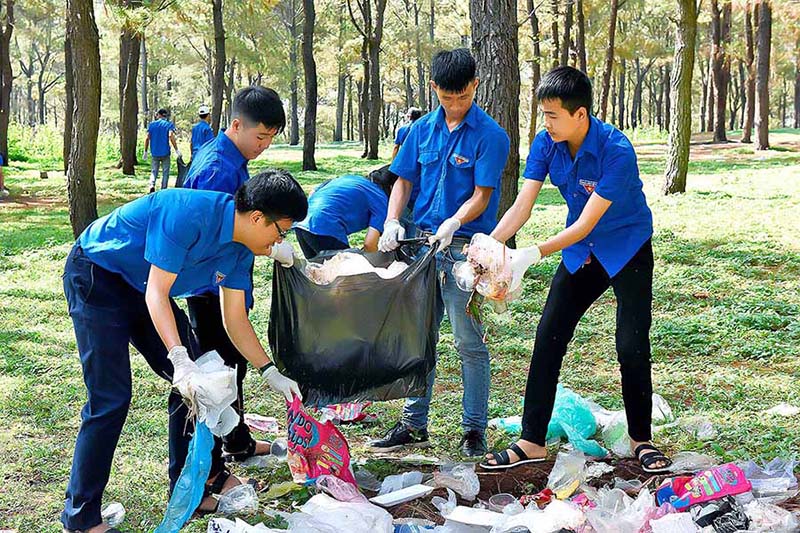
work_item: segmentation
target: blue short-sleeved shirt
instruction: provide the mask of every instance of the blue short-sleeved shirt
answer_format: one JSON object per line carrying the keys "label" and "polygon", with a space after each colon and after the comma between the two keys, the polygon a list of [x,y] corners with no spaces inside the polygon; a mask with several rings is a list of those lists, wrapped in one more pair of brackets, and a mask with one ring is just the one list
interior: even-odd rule
{"label": "blue short-sleeved shirt", "polygon": [[345,175],[321,184],[309,197],[308,217],[294,225],[314,234],[333,237],[348,244],[348,235],[371,227],[382,233],[388,209],[388,198],[379,186],[361,176],[355,175]]}
{"label": "blue short-sleeved shirt", "polygon": [[150,136],[150,152],[153,157],[161,157],[170,155],[169,138],[169,134],[176,129],[174,124],[165,119],[159,119],[148,124],[148,132]]}
{"label": "blue short-sleeved shirt", "polygon": [[394,142],[394,144],[398,145],[402,145],[407,137],[411,127],[413,123],[409,123],[398,128]]}
{"label": "blue short-sleeved shirt", "polygon": [[390,170],[402,178],[420,186],[414,209],[414,222],[423,231],[435,232],[444,220],[453,216],[460,207],[472,197],[476,186],[489,187],[494,189],[486,210],[476,219],[464,225],[455,234],[459,236],[470,237],[476,233],[490,233],[496,225],[496,217],[500,196],[499,191],[500,179],[509,153],[510,141],[505,131],[484,111],[473,103],[462,122],[451,132],[446,125],[444,111],[441,107],[415,121]]}
{"label": "blue short-sleeved shirt", "polygon": [[247,160],[224,132],[220,132],[215,139],[204,146],[194,157],[183,185],[186,188],[204,190],[211,190],[235,194],[236,190],[250,177],[247,168]]}
{"label": "blue short-sleeved shirt", "polygon": [[615,276],[653,234],[653,218],[644,195],[634,148],[625,135],[613,126],[591,117],[589,130],[573,161],[566,142],[554,143],[546,130],[538,133],[532,144],[523,176],[527,179],[543,181],[548,173],[552,183],[559,189],[568,206],[567,227],[577,221],[593,191],[612,203],[590,234],[582,240],[562,251],[563,262],[571,273],[576,272],[592,253],[611,277]]}
{"label": "blue short-sleeved shirt", "polygon": [[167,189],[140,198],[122,206],[92,223],[77,239],[90,261],[108,270],[119,274],[133,287],[144,294],[151,264],[176,275],[176,279],[170,290],[170,297],[181,297],[202,293],[210,285],[248,291],[252,290],[250,271],[254,258],[252,252],[243,245],[232,241],[235,212],[233,197],[224,193],[181,189]]}
{"label": "blue short-sleeved shirt", "polygon": [[205,120],[201,120],[192,127],[191,144],[192,150],[191,154],[193,160],[195,155],[203,145],[214,139],[213,131],[210,125]]}

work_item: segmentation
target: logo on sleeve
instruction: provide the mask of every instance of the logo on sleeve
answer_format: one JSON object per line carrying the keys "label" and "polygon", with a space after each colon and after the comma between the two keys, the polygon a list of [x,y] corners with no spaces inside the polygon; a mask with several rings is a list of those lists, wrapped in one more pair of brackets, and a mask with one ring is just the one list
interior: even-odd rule
{"label": "logo on sleeve", "polygon": [[216,271],[215,276],[215,284],[218,285],[225,279],[226,275],[218,271]]}
{"label": "logo on sleeve", "polygon": [[471,160],[463,156],[456,154],[454,154],[454,160],[457,165],[462,165],[467,163]]}
{"label": "logo on sleeve", "polygon": [[586,191],[588,194],[592,194],[596,188],[598,182],[590,180],[580,179],[579,181],[579,185],[583,187]]}

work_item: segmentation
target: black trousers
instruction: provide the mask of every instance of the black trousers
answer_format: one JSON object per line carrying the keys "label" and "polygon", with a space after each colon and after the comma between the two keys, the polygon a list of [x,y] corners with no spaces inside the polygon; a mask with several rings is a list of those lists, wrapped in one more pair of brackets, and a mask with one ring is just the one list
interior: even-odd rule
{"label": "black trousers", "polygon": [[622,392],[629,430],[629,436],[636,441],[648,441],[651,437],[652,384],[651,377],[651,355],[649,333],[651,324],[653,261],[652,243],[649,239],[618,274],[611,278],[594,256],[574,274],[570,274],[563,262],[559,266],[551,284],[547,300],[537,330],[526,388],[522,424],[522,439],[541,445],[545,444],[547,429],[552,413],[562,361],[579,320],[589,308],[609,287],[613,288],[617,301],[616,326],[616,349],[621,375]]}
{"label": "black trousers", "polygon": [[241,453],[247,451],[249,447],[254,446],[255,442],[248,427],[244,421],[244,407],[243,384],[247,371],[248,360],[236,349],[224,328],[219,296],[215,294],[187,297],[190,324],[195,333],[201,354],[216,349],[226,365],[236,369],[237,375],[237,399],[232,406],[240,416],[240,422],[229,434],[221,438],[215,437],[215,445],[212,455],[212,463],[210,477],[219,472],[223,465],[222,460],[222,450],[231,453]]}
{"label": "black trousers", "polygon": [[330,236],[321,235],[317,235],[300,228],[295,228],[294,232],[303,253],[306,259],[311,259],[323,251],[330,250],[343,250],[349,248],[349,244]]}

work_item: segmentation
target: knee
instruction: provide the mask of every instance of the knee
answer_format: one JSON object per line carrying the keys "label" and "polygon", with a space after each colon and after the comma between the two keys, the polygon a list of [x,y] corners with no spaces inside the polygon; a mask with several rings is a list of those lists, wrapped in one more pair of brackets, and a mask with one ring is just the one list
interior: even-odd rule
{"label": "knee", "polygon": [[624,367],[649,367],[651,360],[651,353],[648,339],[638,339],[633,336],[628,338],[618,338],[616,344],[618,362]]}

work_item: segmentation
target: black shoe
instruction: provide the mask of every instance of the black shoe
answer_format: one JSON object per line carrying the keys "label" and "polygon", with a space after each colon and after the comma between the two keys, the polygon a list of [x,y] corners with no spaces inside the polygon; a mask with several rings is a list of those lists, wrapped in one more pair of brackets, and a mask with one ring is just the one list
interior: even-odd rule
{"label": "black shoe", "polygon": [[375,451],[389,452],[401,449],[407,447],[415,447],[419,448],[431,446],[430,445],[427,429],[414,430],[405,426],[402,422],[398,422],[394,427],[390,429],[382,439],[375,440],[369,443],[370,448]]}
{"label": "black shoe", "polygon": [[484,433],[478,430],[469,430],[463,434],[460,444],[460,451],[463,456],[472,457],[484,456],[488,450],[485,438]]}
{"label": "black shoe", "polygon": [[149,193],[154,193],[155,191],[155,187],[151,187],[149,190]]}

